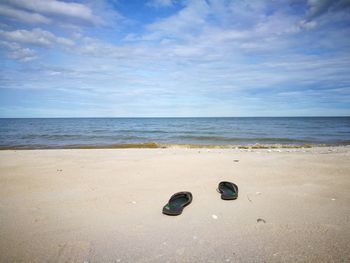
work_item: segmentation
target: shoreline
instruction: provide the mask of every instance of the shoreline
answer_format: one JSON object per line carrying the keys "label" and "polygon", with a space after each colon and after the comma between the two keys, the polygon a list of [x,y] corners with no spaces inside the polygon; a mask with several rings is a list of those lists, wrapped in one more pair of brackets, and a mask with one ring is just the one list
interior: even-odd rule
{"label": "shoreline", "polygon": [[350,146],[350,144],[257,144],[192,144],[164,144],[150,142],[150,143],[119,144],[103,145],[76,145],[54,146],[49,146],[45,145],[41,146],[0,146],[0,151],[9,150],[43,150],[76,149],[167,149],[171,148],[190,149],[256,149],[280,149],[278,148],[287,149],[302,149],[320,147],[345,147]]}

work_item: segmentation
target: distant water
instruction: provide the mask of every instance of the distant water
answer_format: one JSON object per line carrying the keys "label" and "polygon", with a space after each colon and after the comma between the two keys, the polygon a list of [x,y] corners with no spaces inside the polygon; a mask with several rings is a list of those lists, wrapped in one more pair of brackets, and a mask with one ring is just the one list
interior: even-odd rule
{"label": "distant water", "polygon": [[334,145],[341,144],[350,144],[350,117],[299,117],[287,118],[283,117],[245,118],[234,118],[76,118],[26,119],[0,119],[0,148],[41,148],[98,147],[105,147],[126,144],[137,144],[153,142],[161,144],[204,144],[227,145],[268,144],[330,144]]}

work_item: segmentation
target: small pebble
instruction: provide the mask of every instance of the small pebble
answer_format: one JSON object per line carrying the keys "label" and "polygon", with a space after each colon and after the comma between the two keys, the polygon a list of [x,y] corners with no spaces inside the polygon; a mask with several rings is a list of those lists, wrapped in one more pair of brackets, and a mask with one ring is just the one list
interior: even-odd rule
{"label": "small pebble", "polygon": [[132,201],[132,204],[136,204],[136,201]]}
{"label": "small pebble", "polygon": [[261,195],[263,193],[259,192],[256,192],[256,195]]}
{"label": "small pebble", "polygon": [[235,162],[239,162],[239,160],[232,160]]}
{"label": "small pebble", "polygon": [[218,216],[214,214],[212,216],[213,219],[217,220],[218,218]]}
{"label": "small pebble", "polygon": [[334,201],[337,199],[333,198],[330,200]]}

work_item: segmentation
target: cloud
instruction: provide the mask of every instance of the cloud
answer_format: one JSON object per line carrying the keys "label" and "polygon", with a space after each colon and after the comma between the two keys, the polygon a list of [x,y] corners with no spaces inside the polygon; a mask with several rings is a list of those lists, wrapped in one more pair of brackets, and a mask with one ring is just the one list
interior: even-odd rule
{"label": "cloud", "polygon": [[36,13],[32,13],[22,10],[17,9],[4,5],[0,5],[0,15],[2,15],[10,18],[16,20],[26,23],[34,24],[38,23],[47,24],[51,23],[51,19],[48,18],[42,15]]}
{"label": "cloud", "polygon": [[7,55],[12,59],[19,60],[25,62],[31,61],[38,58],[35,51],[31,49],[27,48],[18,48],[13,50]]}
{"label": "cloud", "polygon": [[193,35],[200,32],[206,24],[205,18],[209,13],[210,9],[208,4],[204,1],[189,1],[186,7],[182,9],[174,15],[165,18],[150,24],[145,27],[151,33],[144,37],[145,40],[151,40],[160,39],[165,37],[176,38],[182,39]]}
{"label": "cloud", "polygon": [[[234,41],[239,42],[250,41],[254,38],[264,38],[276,35],[297,33],[302,27],[300,23],[300,17],[288,13],[289,10],[278,9],[279,5],[274,6],[265,1],[236,1],[232,2],[223,0],[211,1],[188,0],[186,6],[177,13],[171,16],[160,19],[146,26],[147,32],[141,36],[137,36],[130,34],[125,39],[129,41],[167,41],[190,41],[197,42],[201,40],[208,43],[207,39],[211,39],[215,42],[226,41]],[[305,24],[304,27],[311,26],[311,24]],[[264,13],[270,13],[268,16]]]}
{"label": "cloud", "polygon": [[[219,0],[197,0],[175,1],[176,8],[157,10],[142,6],[148,13],[138,17],[139,21],[122,28],[113,16],[118,10],[108,10],[113,4],[102,1],[79,1],[79,4],[90,8],[94,15],[100,15],[106,21],[111,21],[107,27],[81,27],[77,32],[57,25],[59,20],[67,16],[57,12],[55,14],[27,7],[23,1],[14,0],[14,4],[6,4],[14,9],[50,17],[52,23],[31,29],[29,24],[20,26],[11,20],[8,27],[1,26],[0,37],[10,45],[17,46],[13,50],[2,45],[9,52],[2,58],[30,62],[15,65],[21,67],[21,71],[6,66],[2,69],[6,77],[1,86],[7,89],[40,90],[48,94],[59,93],[64,98],[69,95],[73,100],[84,100],[102,105],[108,110],[118,112],[115,105],[123,105],[123,111],[131,115],[153,114],[174,115],[176,107],[183,110],[183,116],[193,112],[197,114],[229,115],[236,112],[254,111],[258,113],[271,104],[271,112],[288,104],[288,96],[298,99],[312,102],[321,102],[312,94],[319,94],[333,102],[340,99],[348,100],[350,93],[349,55],[350,48],[348,23],[350,17],[343,12],[337,14],[339,5],[330,5],[326,11],[309,11],[308,0],[293,0],[297,5],[289,5],[289,0],[264,1],[260,0],[239,1]],[[125,16],[135,17],[127,13],[135,6],[128,1],[118,1],[117,9],[124,4]],[[344,96],[327,96],[333,91],[343,90]],[[311,12],[319,13],[314,19],[307,19]],[[167,6],[170,2],[166,1],[158,4]],[[50,0],[46,2],[64,2]],[[45,50],[41,47],[51,47]],[[204,114],[201,109],[207,109]]]}
{"label": "cloud", "polygon": [[328,12],[329,11],[342,11],[342,10],[350,8],[350,1],[348,0],[308,0],[307,2],[309,7],[308,16],[309,20],[320,16]]}
{"label": "cloud", "polygon": [[50,46],[54,44],[57,44],[67,46],[71,46],[75,43],[71,40],[66,38],[60,37],[55,36],[55,35],[48,31],[43,30],[39,28],[34,28],[36,29],[28,30],[24,30],[6,31],[0,30],[0,36],[8,40],[13,42],[27,44],[43,46]]}
{"label": "cloud", "polygon": [[28,62],[38,58],[36,52],[32,49],[28,48],[24,48],[20,46],[20,45],[16,43],[12,43],[5,41],[0,41],[0,46],[1,46],[8,50],[7,55],[8,57],[12,59],[17,60],[24,62]]}
{"label": "cloud", "polygon": [[66,2],[54,0],[4,0],[4,2],[11,6],[42,14],[54,15],[61,16],[69,18],[81,20],[93,24],[98,24],[102,23],[102,19],[94,15],[90,7],[80,3],[72,2]]}
{"label": "cloud", "polygon": [[147,2],[147,5],[152,7],[159,8],[165,7],[169,7],[173,6],[177,1],[178,3],[178,0],[151,0]]}
{"label": "cloud", "polygon": [[312,18],[319,16],[324,13],[328,11],[328,10],[336,0],[308,0],[309,10],[309,17]]}

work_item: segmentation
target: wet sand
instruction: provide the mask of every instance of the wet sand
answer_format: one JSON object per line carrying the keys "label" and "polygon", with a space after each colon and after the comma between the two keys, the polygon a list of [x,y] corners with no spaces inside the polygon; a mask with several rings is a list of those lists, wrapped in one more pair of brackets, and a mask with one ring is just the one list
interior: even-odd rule
{"label": "wet sand", "polygon": [[[44,150],[0,151],[0,262],[350,262],[350,147],[321,147],[306,149],[257,149],[253,150],[239,149],[132,149]],[[166,216],[161,213],[162,207],[173,193],[184,190],[191,191],[194,198],[192,204],[186,208],[181,216],[175,217]],[[215,190],[220,180],[234,181],[239,187],[239,198],[234,201],[223,201]]]}

